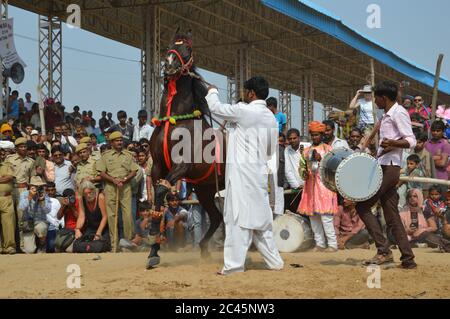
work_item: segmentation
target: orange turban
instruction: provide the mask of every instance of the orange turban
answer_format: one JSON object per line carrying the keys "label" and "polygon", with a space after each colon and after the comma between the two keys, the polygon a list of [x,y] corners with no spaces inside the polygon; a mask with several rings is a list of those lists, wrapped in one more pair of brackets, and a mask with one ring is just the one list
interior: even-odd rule
{"label": "orange turban", "polygon": [[326,128],[326,125],[321,123],[322,122],[316,121],[312,121],[314,122],[310,122],[308,126],[309,132],[314,133],[324,133]]}

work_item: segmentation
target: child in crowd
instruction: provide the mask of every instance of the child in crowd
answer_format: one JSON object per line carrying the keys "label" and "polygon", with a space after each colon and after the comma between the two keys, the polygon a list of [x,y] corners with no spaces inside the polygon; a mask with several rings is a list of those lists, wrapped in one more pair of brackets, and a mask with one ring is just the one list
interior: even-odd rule
{"label": "child in crowd", "polygon": [[436,233],[441,236],[450,239],[450,192],[446,192],[446,200],[445,203],[440,192],[439,193],[440,187],[436,185],[430,188],[430,198],[425,201],[424,214],[426,218],[434,217],[436,223],[437,229]]}
{"label": "child in crowd", "polygon": [[188,213],[185,209],[180,206],[180,202],[178,194],[174,192],[169,192],[166,197],[168,208],[164,212],[161,224],[161,233],[167,240],[168,245],[170,250],[174,250],[185,245],[186,232],[187,226]]}
{"label": "child in crowd", "polygon": [[[402,176],[417,177],[424,177],[424,173],[420,167],[421,162],[420,157],[416,154],[410,154],[407,159],[407,165],[406,172],[400,175]],[[404,182],[400,181],[398,185],[399,202],[398,206],[400,211],[406,204],[406,196],[408,191],[413,188],[418,189],[422,192],[422,184],[415,182]]]}

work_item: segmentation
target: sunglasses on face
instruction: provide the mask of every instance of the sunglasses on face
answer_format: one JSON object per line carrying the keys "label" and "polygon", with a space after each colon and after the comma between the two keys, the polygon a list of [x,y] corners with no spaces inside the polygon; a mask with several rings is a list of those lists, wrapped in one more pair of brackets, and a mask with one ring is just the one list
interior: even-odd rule
{"label": "sunglasses on face", "polygon": [[416,100],[413,101],[415,102],[422,102],[422,100],[418,99]]}

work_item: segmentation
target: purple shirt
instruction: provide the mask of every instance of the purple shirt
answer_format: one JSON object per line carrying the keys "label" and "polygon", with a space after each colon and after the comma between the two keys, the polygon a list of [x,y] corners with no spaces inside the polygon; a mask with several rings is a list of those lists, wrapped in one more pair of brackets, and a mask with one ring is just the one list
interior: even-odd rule
{"label": "purple shirt", "polygon": [[[403,139],[407,140],[411,149],[416,146],[416,140],[412,130],[411,121],[408,112],[396,102],[387,113],[382,117],[380,131],[380,145],[384,138],[392,140],[396,140]],[[378,158],[379,165],[393,165],[401,167],[403,150],[402,148],[397,148],[392,151]],[[378,151],[378,155],[382,153],[383,148],[380,146]]]}
{"label": "purple shirt", "polygon": [[[432,143],[431,141],[427,141],[425,144],[425,149],[432,155],[430,156],[435,156],[439,154],[439,153],[444,154],[450,155],[450,145],[445,139],[441,139],[436,143]],[[436,178],[446,180],[448,180],[448,176],[447,169],[446,167],[436,167]]]}

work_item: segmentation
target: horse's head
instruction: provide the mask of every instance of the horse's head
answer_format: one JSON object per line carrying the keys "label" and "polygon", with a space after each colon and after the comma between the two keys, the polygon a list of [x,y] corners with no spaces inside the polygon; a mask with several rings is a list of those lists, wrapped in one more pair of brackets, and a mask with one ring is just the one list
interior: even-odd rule
{"label": "horse's head", "polygon": [[187,35],[183,35],[177,34],[174,38],[174,40],[172,44],[169,48],[166,55],[164,66],[164,75],[167,77],[172,77],[181,75],[187,73],[192,68],[193,64],[192,43],[191,34],[189,31]]}

